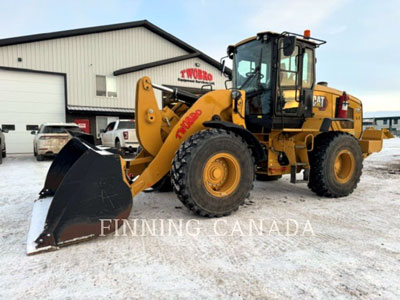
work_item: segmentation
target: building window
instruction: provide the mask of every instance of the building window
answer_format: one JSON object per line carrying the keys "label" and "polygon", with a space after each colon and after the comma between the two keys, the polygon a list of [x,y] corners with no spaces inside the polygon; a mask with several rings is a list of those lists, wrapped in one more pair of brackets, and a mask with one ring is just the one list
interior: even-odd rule
{"label": "building window", "polygon": [[398,125],[398,119],[394,119],[394,125]]}
{"label": "building window", "polygon": [[384,125],[387,125],[387,119],[384,119],[383,122]]}
{"label": "building window", "polygon": [[15,131],[15,125],[11,124],[2,124],[2,130]]}
{"label": "building window", "polygon": [[112,76],[106,76],[96,75],[96,95],[99,96],[113,97],[117,97],[117,89],[116,78]]}

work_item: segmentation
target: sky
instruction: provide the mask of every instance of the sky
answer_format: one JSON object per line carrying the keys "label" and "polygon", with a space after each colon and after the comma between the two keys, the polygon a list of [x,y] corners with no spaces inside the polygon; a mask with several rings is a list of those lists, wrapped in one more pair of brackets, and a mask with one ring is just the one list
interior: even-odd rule
{"label": "sky", "polygon": [[189,44],[218,60],[225,55],[227,46],[267,30],[278,32],[287,31],[302,33],[306,29],[310,29],[312,36],[329,42],[317,49],[317,81],[327,81],[329,85],[357,97],[363,101],[364,111],[400,111],[400,0],[248,0],[244,1],[234,0],[161,1],[121,0],[86,0],[74,1],[41,0],[33,1],[20,0],[16,2],[0,0],[0,38],[12,37],[40,33],[125,22],[146,19]]}

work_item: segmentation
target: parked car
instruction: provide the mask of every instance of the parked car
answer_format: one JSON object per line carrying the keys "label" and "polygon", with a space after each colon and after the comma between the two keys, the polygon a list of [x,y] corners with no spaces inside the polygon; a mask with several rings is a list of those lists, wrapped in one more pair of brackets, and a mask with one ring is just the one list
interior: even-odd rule
{"label": "parked car", "polygon": [[135,120],[118,120],[108,124],[106,128],[101,135],[101,145],[109,147],[114,147],[117,149],[125,149],[133,152],[140,146],[136,135],[135,124]]}
{"label": "parked car", "polygon": [[8,130],[4,130],[0,128],[0,148],[1,152],[0,159],[0,164],[2,163],[2,159],[6,157],[6,149],[5,136],[5,135],[3,134],[8,132]]}
{"label": "parked car", "polygon": [[40,126],[38,131],[32,131],[31,133],[35,135],[33,142],[33,150],[37,160],[40,161],[44,160],[45,157],[50,156],[55,156],[72,137],[68,131],[79,133],[82,132],[78,125],[74,123],[45,123]]}

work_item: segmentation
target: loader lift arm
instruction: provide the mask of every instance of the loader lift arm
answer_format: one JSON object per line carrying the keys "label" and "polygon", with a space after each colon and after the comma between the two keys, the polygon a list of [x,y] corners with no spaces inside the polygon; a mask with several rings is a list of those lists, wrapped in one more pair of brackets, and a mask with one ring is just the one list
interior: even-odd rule
{"label": "loader lift arm", "polygon": [[[138,138],[141,144],[144,149],[137,158],[130,162],[128,168],[130,173],[138,176],[133,182],[131,186],[132,196],[136,195],[145,189],[153,185],[171,170],[171,164],[176,152],[184,141],[193,134],[206,128],[204,123],[211,120],[214,115],[220,116],[222,120],[229,122],[232,118],[231,111],[232,104],[230,91],[222,90],[213,91],[206,94],[201,97],[196,101],[186,111],[178,112],[181,115],[174,115],[170,123],[170,133],[163,139],[161,127],[166,125],[165,116],[170,116],[173,111],[166,106],[162,111],[158,110],[157,102],[155,97],[152,83],[148,77],[144,77],[138,81],[136,93],[137,129]],[[140,176],[136,170],[137,169],[143,170]],[[147,162],[143,161],[147,156]]]}

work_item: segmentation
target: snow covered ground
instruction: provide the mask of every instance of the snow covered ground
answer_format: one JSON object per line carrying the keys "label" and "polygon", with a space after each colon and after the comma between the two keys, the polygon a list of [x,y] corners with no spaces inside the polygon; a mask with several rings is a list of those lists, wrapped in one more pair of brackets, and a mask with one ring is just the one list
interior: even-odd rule
{"label": "snow covered ground", "polygon": [[[109,236],[66,247],[57,251],[26,257],[26,237],[30,221],[33,201],[42,187],[50,161],[40,162],[29,156],[12,156],[5,159],[0,169],[0,299],[213,299],[400,299],[400,138],[385,141],[384,150],[365,160],[363,174],[357,190],[349,197],[337,199],[318,198],[303,184],[290,185],[288,176],[276,182],[256,182],[250,200],[232,216],[219,219],[206,219],[193,216],[180,203],[173,193],[142,193],[133,200],[134,206],[129,222],[154,220],[157,229],[161,221],[172,222],[172,230],[161,236],[160,232],[152,235],[146,230],[124,236]],[[179,234],[180,221],[185,229]]]}

